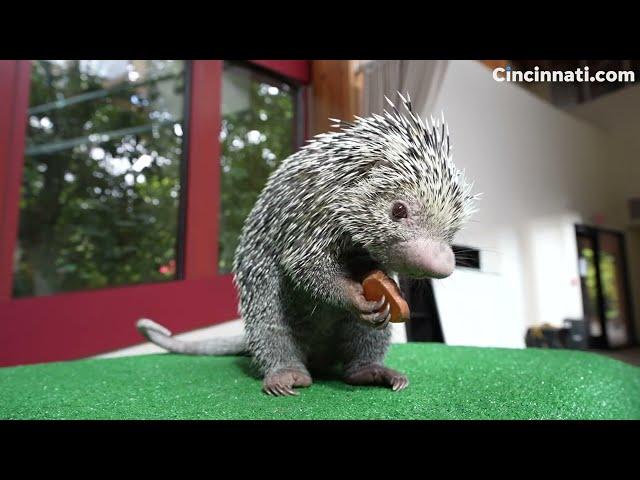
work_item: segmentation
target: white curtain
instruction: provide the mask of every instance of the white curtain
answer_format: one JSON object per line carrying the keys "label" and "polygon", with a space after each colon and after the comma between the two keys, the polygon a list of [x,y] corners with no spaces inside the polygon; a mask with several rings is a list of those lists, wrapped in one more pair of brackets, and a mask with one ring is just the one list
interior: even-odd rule
{"label": "white curtain", "polygon": [[373,113],[381,114],[388,105],[384,99],[385,95],[399,107],[398,91],[404,96],[410,95],[413,108],[416,113],[423,117],[432,114],[432,110],[443,82],[448,63],[446,60],[375,60],[371,61],[363,61],[360,67],[364,76],[362,106],[360,116],[367,116]]}

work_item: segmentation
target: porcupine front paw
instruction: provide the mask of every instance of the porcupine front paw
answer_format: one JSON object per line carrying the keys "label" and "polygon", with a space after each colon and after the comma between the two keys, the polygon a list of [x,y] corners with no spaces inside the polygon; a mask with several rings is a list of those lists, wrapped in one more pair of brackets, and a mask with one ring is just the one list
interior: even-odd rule
{"label": "porcupine front paw", "polygon": [[390,310],[390,304],[387,303],[386,307],[380,311],[378,310],[385,304],[386,300],[384,294],[379,301],[370,301],[365,298],[362,285],[356,282],[349,282],[346,288],[347,294],[351,305],[351,309],[360,322],[377,329],[382,329],[386,327],[389,322],[391,317]]}
{"label": "porcupine front paw", "polygon": [[354,385],[378,385],[391,387],[393,391],[401,391],[409,385],[409,381],[406,375],[381,365],[375,364],[370,364],[349,372],[345,376],[344,381],[349,384]]}
{"label": "porcupine front paw", "polygon": [[268,394],[274,396],[285,396],[298,395],[299,393],[292,388],[295,387],[309,387],[312,383],[312,379],[308,372],[292,368],[286,368],[267,374],[264,379],[263,384],[263,391]]}

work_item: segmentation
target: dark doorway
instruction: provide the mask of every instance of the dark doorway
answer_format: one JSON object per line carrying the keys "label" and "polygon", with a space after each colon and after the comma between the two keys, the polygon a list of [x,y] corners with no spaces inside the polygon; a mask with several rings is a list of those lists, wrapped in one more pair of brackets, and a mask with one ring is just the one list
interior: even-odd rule
{"label": "dark doorway", "polygon": [[624,237],[623,233],[600,228],[577,225],[576,229],[578,252],[579,271],[582,293],[584,314],[589,334],[589,347],[594,348],[620,348],[635,344],[635,336],[630,298]]}
{"label": "dark doorway", "polygon": [[[399,276],[399,285],[403,295],[410,308],[410,319],[406,324],[407,340],[411,342],[444,342],[444,338],[432,281],[428,279],[415,279]],[[456,267],[480,270],[480,251],[472,247],[457,245],[453,245],[452,249],[455,255]]]}
{"label": "dark doorway", "polygon": [[410,342],[444,342],[444,339],[432,284],[430,279],[413,279],[400,277],[400,287],[404,297],[409,304],[411,313],[410,319],[406,324],[407,340]]}

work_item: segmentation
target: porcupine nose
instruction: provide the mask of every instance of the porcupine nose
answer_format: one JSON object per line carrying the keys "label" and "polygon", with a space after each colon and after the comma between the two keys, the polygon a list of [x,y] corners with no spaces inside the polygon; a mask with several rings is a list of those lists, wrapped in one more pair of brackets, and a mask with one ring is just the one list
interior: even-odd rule
{"label": "porcupine nose", "polygon": [[398,265],[398,270],[410,276],[417,277],[427,277],[439,279],[447,277],[453,273],[455,266],[455,258],[452,250],[449,245],[441,241],[427,238],[422,238],[397,244],[394,250],[394,256]]}

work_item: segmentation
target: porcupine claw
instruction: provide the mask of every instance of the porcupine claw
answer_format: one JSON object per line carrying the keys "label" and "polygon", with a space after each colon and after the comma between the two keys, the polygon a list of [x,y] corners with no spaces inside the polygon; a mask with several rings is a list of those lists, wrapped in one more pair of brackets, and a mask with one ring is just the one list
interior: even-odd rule
{"label": "porcupine claw", "polygon": [[[386,308],[382,311],[369,314],[361,314],[360,317],[365,322],[373,324],[373,327],[377,329],[383,329],[389,323],[391,316],[390,310],[391,306],[388,302]],[[385,301],[384,295],[381,301]]]}
{"label": "porcupine claw", "polygon": [[[377,301],[368,301],[361,292],[355,295],[353,300],[357,311],[358,319],[362,322],[377,329],[384,328],[390,319],[390,305],[386,301],[386,297],[384,295]],[[386,302],[387,306],[384,311],[379,311],[385,304]]]}
{"label": "porcupine claw", "polygon": [[346,383],[353,385],[378,385],[390,387],[394,391],[401,391],[409,385],[409,380],[404,374],[379,364],[366,365],[348,373],[345,378]]}
{"label": "porcupine claw", "polygon": [[266,375],[263,384],[263,391],[269,395],[276,396],[296,396],[300,394],[292,387],[306,387],[312,384],[312,380],[309,374],[304,371],[292,368],[287,368]]}

